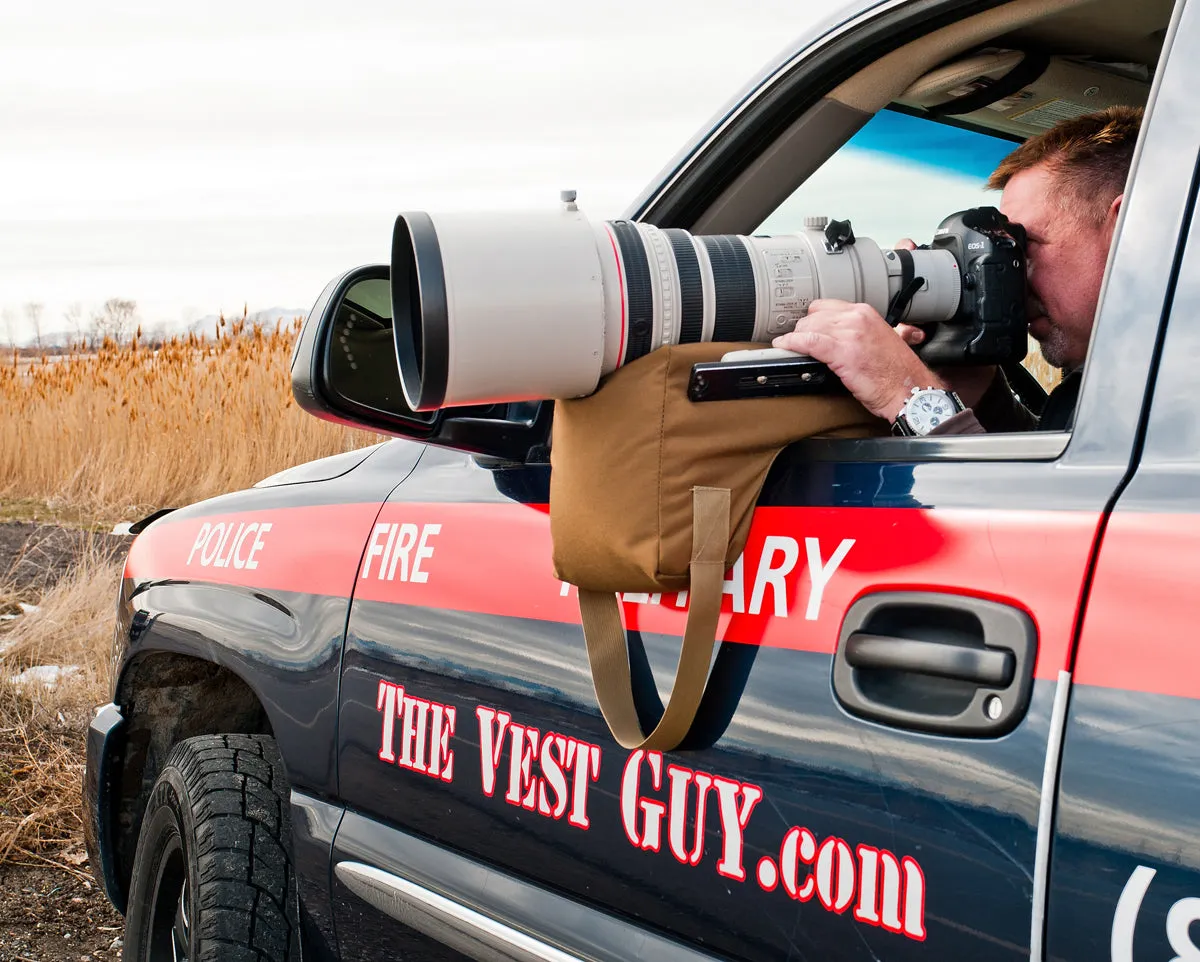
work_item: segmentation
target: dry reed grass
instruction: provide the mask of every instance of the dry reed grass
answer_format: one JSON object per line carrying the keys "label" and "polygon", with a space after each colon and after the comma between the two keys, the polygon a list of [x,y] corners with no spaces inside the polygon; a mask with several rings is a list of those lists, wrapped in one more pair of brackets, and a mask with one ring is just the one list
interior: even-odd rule
{"label": "dry reed grass", "polygon": [[1022,363],[1024,367],[1032,373],[1047,392],[1051,391],[1061,379],[1061,371],[1050,366],[1044,359],[1037,343],[1030,339],[1029,344],[1029,353]]}
{"label": "dry reed grass", "polygon": [[287,467],[378,441],[375,435],[322,422],[299,410],[291,397],[289,361],[301,320],[268,331],[243,319],[228,324],[222,319],[213,337],[176,337],[159,346],[105,343],[97,352],[78,352],[29,364],[12,355],[0,364],[0,499],[30,499],[110,518],[134,511],[186,504],[246,486]]}
{"label": "dry reed grass", "polygon": [[[84,767],[81,737],[94,706],[108,700],[113,664],[113,611],[123,566],[80,533],[78,558],[64,576],[39,599],[10,585],[0,588],[0,608],[14,608],[17,601],[38,601],[37,610],[5,623],[0,633],[0,862],[50,862],[78,875],[84,856],[81,845],[81,791]],[[76,667],[52,686],[17,678],[34,666]]]}

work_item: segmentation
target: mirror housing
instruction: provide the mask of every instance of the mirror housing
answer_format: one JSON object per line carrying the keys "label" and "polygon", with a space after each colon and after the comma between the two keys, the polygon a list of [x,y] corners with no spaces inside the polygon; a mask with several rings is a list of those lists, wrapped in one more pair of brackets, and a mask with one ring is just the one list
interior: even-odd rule
{"label": "mirror housing", "polygon": [[390,268],[386,265],[369,265],[352,269],[330,281],[308,314],[293,351],[291,369],[293,397],[302,409],[323,420],[461,450],[506,464],[548,462],[548,443],[552,401],[505,403],[416,412],[409,408],[404,398],[393,338],[390,296]]}

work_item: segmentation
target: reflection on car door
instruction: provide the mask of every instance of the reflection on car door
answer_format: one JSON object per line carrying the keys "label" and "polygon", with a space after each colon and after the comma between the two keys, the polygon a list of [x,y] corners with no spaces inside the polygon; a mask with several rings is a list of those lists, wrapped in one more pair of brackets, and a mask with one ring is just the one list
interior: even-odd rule
{"label": "reflection on car door", "polygon": [[1079,646],[1064,744],[1048,918],[1048,954],[1071,962],[1110,957],[1115,962],[1200,958],[1200,950],[1188,927],[1200,917],[1200,655],[1195,636],[1200,610],[1196,584],[1200,561],[1200,433],[1194,411],[1200,398],[1195,375],[1200,343],[1196,320],[1200,307],[1200,238],[1193,224],[1177,286],[1142,455],[1136,473],[1109,520],[1099,554]]}

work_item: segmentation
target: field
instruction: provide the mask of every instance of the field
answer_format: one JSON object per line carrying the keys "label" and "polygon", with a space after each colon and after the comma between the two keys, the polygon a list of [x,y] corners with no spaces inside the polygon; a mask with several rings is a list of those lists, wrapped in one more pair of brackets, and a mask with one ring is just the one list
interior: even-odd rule
{"label": "field", "polygon": [[251,484],[283,468],[379,440],[365,433],[321,422],[298,409],[291,397],[289,377],[290,354],[300,320],[268,331],[240,320],[219,326],[213,338],[177,338],[152,346],[138,341],[27,363],[13,355],[0,371],[0,502],[23,502],[94,518],[122,518],[159,507],[185,504]]}
{"label": "field", "polygon": [[297,408],[290,395],[289,360],[299,323],[267,330],[239,321],[220,325],[211,337],[180,338],[153,345],[138,341],[36,360],[10,355],[0,359],[0,714],[0,960],[66,960],[118,958],[122,922],[93,884],[81,840],[80,789],[83,773],[82,734],[94,708],[109,698],[112,667],[112,614],[128,539],[105,535],[116,521],[135,520],[160,507],[178,506],[249,485],[286,467],[378,441],[376,436],[319,421]]}

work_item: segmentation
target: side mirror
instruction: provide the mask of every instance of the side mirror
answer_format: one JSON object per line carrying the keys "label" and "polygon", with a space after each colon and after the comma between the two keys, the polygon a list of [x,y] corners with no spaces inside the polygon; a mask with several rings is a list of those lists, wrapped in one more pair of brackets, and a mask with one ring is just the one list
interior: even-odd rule
{"label": "side mirror", "polygon": [[406,403],[401,383],[393,336],[389,268],[386,264],[354,268],[329,282],[310,312],[296,341],[291,364],[293,395],[301,408],[324,420],[462,450],[508,463],[545,463],[552,402],[526,402],[482,405],[415,413]]}

